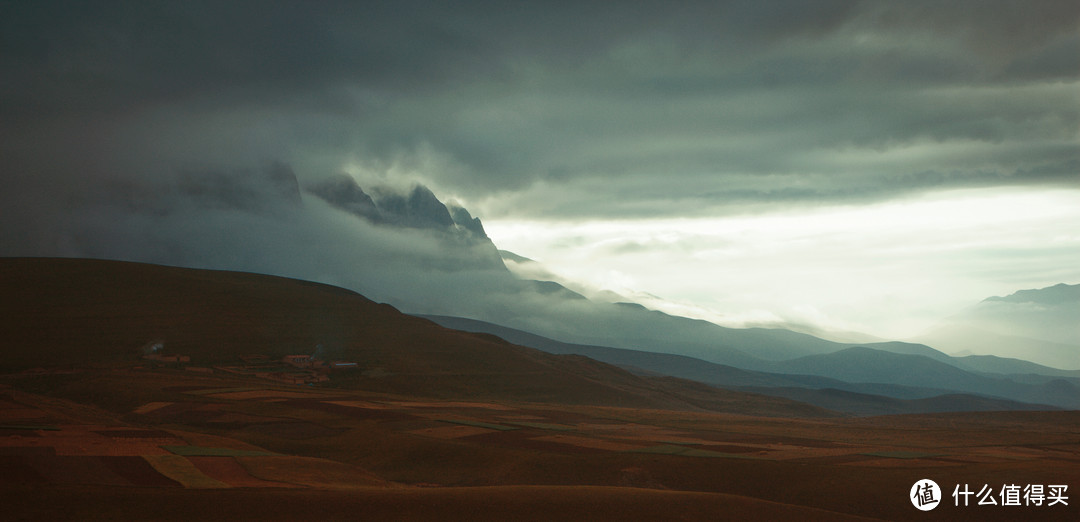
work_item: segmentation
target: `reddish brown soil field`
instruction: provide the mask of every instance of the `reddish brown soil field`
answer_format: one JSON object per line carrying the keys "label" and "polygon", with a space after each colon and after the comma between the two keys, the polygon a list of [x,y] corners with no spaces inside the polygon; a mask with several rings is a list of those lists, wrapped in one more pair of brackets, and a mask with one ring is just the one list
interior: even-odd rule
{"label": "reddish brown soil field", "polygon": [[388,410],[393,408],[391,405],[367,401],[343,400],[344,401],[328,400],[324,403],[342,406],[365,409],[384,410]]}
{"label": "reddish brown soil field", "polygon": [[150,402],[139,407],[132,411],[132,413],[139,414],[147,414],[154,411],[164,407],[174,404],[170,402]]}
{"label": "reddish brown soil field", "polygon": [[295,485],[258,479],[254,477],[232,457],[189,457],[188,460],[198,468],[201,472],[214,479],[228,484],[233,487],[296,487]]}
{"label": "reddish brown soil field", "polygon": [[[171,433],[160,430],[132,429],[116,428],[118,429],[100,430],[96,430],[95,433],[108,437],[120,439],[158,439],[173,440],[177,437]],[[165,444],[171,443],[169,442],[162,442]]]}
{"label": "reddish brown soil field", "polygon": [[288,400],[287,405],[299,408],[320,410],[350,417],[356,419],[400,420],[415,419],[416,415],[389,408],[375,408],[357,407],[349,405],[341,405],[339,401],[328,401],[304,399]]}
{"label": "reddish brown soil field", "polygon": [[122,476],[114,472],[97,457],[93,456],[53,456],[51,457],[28,457],[23,459],[37,474],[53,484],[133,486],[133,484]]}
{"label": "reddish brown soil field", "polygon": [[278,483],[319,488],[350,489],[361,487],[387,487],[388,483],[373,474],[355,466],[315,458],[288,456],[281,457],[233,457],[236,461],[255,478]]}
{"label": "reddish brown soil field", "polygon": [[442,426],[409,431],[408,433],[429,437],[444,439],[453,439],[485,434],[495,433],[496,430],[473,426],[457,425],[451,426]]}
{"label": "reddish brown soil field", "polygon": [[0,456],[25,457],[47,457],[56,455],[54,448],[47,446],[6,446],[0,448]]}
{"label": "reddish brown soil field", "polygon": [[321,437],[327,437],[339,434],[341,430],[330,428],[313,423],[303,422],[277,422],[279,423],[253,425],[247,427],[247,431],[284,439],[297,440]]}
{"label": "reddish brown soil field", "polygon": [[35,423],[40,423],[42,419],[45,419],[49,416],[44,412],[34,409],[22,407],[9,401],[0,401],[0,424]]}
{"label": "reddish brown soil field", "polygon": [[508,486],[484,488],[363,489],[347,491],[238,489],[222,490],[160,490],[151,495],[144,491],[93,488],[33,489],[8,489],[0,492],[0,502],[8,504],[14,500],[27,507],[19,512],[28,519],[57,520],[56,513],[78,514],[93,513],[95,518],[103,520],[137,520],[149,513],[157,520],[256,520],[260,521],[329,520],[475,521],[592,520],[646,521],[669,520],[870,520],[865,518],[811,508],[779,504],[745,497],[712,493],[681,492],[609,487],[530,487]]}
{"label": "reddish brown soil field", "polygon": [[[54,509],[68,508],[69,519],[97,518],[130,519],[153,512],[161,519],[184,519],[210,515],[240,520],[354,519],[359,511],[374,518],[460,520],[593,520],[838,519],[862,517],[890,520],[1079,519],[1080,496],[1066,507],[953,507],[950,494],[954,485],[1065,484],[1080,490],[1080,412],[1052,412],[949,414],[847,419],[766,418],[705,412],[519,403],[419,400],[360,392],[335,391],[332,398],[295,398],[273,403],[247,394],[228,399],[174,393],[166,383],[181,384],[187,372],[149,372],[101,377],[92,382],[99,394],[128,393],[162,400],[132,399],[112,409],[20,392],[7,408],[26,418],[49,419],[51,426],[0,430],[0,496],[14,519],[57,519]],[[216,448],[274,453],[281,456],[188,456],[188,486],[213,489],[189,490],[150,465],[146,459],[166,457],[175,464],[186,458],[169,453],[162,446]],[[923,478],[935,479],[946,491],[942,506],[929,514],[916,511],[906,496],[913,482]],[[236,388],[245,382],[222,380],[217,388],[183,387],[185,391]],[[71,386],[71,400],[86,395],[78,386]]]}
{"label": "reddish brown soil field", "polygon": [[54,429],[44,430],[10,430],[6,436],[0,434],[0,448],[25,446],[48,448],[60,456],[135,456],[153,454],[166,454],[159,445],[181,443],[180,439],[167,432],[156,430],[130,430],[124,429],[116,431],[99,426],[61,425]]}
{"label": "reddish brown soil field", "polygon": [[309,392],[293,392],[277,390],[252,390],[250,391],[241,391],[217,393],[208,394],[210,396],[218,399],[239,400],[251,400],[311,398],[326,396],[323,394],[316,394]]}
{"label": "reddish brown soil field", "polygon": [[532,440],[536,441],[547,442],[570,445],[577,447],[610,451],[629,451],[643,448],[644,446],[611,441],[601,439],[568,435],[556,434],[554,435],[546,435],[533,437]]}
{"label": "reddish brown soil field", "polygon": [[179,483],[162,475],[156,470],[142,457],[99,457],[101,462],[116,474],[122,476],[133,485],[151,487],[181,487]]}
{"label": "reddish brown soil field", "polygon": [[505,411],[515,411],[516,408],[493,403],[473,402],[445,401],[435,402],[410,401],[387,401],[387,404],[393,407],[406,408],[425,408],[436,409],[443,411],[457,409],[475,409]]}
{"label": "reddish brown soil field", "polygon": [[[510,449],[536,451],[565,454],[600,453],[612,450],[559,441],[544,440],[544,434],[533,430],[515,430],[511,431],[497,431],[485,434],[471,436],[465,439],[472,444],[490,445]],[[603,442],[597,439],[590,439],[599,444]]]}
{"label": "reddish brown soil field", "polygon": [[34,456],[30,455],[25,456],[19,455],[6,455],[0,454],[0,484],[9,487],[23,485],[41,485],[48,484],[51,482],[35,470],[31,463]]}

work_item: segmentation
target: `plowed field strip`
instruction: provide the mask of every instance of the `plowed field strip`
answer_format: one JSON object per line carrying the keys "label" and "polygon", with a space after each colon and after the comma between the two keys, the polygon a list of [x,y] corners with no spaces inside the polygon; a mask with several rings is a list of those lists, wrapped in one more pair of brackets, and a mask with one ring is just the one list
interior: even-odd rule
{"label": "plowed field strip", "polygon": [[474,421],[461,419],[436,419],[442,422],[483,428],[501,431],[510,431],[519,429],[518,427]]}
{"label": "plowed field strip", "polygon": [[330,395],[325,394],[306,392],[298,392],[274,390],[237,390],[206,394],[211,397],[220,399],[239,400],[283,399],[293,399],[314,398],[327,397]]}
{"label": "plowed field strip", "polygon": [[163,475],[150,465],[142,456],[107,456],[99,458],[103,464],[110,468],[113,472],[123,477],[135,485],[142,486],[169,487],[181,487],[182,484]]}
{"label": "plowed field strip", "polygon": [[155,469],[163,475],[180,483],[186,488],[197,489],[205,489],[228,488],[230,484],[208,477],[186,458],[178,455],[149,455],[142,457]]}
{"label": "plowed field strip", "polygon": [[233,487],[296,487],[295,485],[259,479],[253,476],[232,457],[205,457],[191,457],[187,459],[200,471],[211,478],[224,482]]}
{"label": "plowed field strip", "polygon": [[36,471],[27,461],[28,459],[24,457],[16,455],[0,455],[0,485],[37,485],[48,484],[49,480]]}
{"label": "plowed field strip", "polygon": [[163,446],[161,447],[177,456],[191,457],[200,456],[232,457],[243,456],[273,456],[276,454],[270,452],[253,450],[242,450],[223,448],[206,447],[182,445],[176,446]]}
{"label": "plowed field strip", "polygon": [[139,407],[132,411],[132,413],[141,415],[146,414],[164,407],[174,404],[173,402],[150,402]]}
{"label": "plowed field strip", "polygon": [[25,459],[39,474],[55,484],[130,486],[131,482],[116,473],[97,456],[65,456],[36,457],[29,457]]}
{"label": "plowed field strip", "polygon": [[563,444],[586,448],[613,451],[630,451],[644,448],[644,446],[591,438],[565,435],[547,435],[549,436],[534,437],[533,440]]}

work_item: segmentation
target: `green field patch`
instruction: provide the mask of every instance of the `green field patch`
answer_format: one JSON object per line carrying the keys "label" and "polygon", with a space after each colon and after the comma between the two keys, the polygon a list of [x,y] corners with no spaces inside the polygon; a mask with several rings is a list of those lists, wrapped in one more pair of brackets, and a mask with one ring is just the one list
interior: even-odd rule
{"label": "green field patch", "polygon": [[726,453],[708,450],[696,449],[686,445],[668,444],[659,445],[627,451],[630,453],[643,453],[710,458],[733,458],[742,459],[761,460],[761,459],[744,455]]}
{"label": "green field patch", "polygon": [[232,388],[208,388],[196,390],[191,390],[183,392],[184,394],[201,396],[202,395],[209,395],[219,393],[250,391],[262,390],[265,388],[239,387]]}
{"label": "green field patch", "polygon": [[888,458],[901,459],[912,459],[927,458],[945,456],[945,454],[935,453],[930,453],[910,451],[884,451],[880,452],[859,453],[860,455],[867,456]]}
{"label": "green field patch", "polygon": [[567,425],[537,422],[512,421],[507,423],[515,426],[533,428],[551,431],[559,431],[563,432],[572,431],[577,431],[576,427]]}
{"label": "green field patch", "polygon": [[183,445],[166,445],[160,447],[176,455],[185,457],[198,456],[219,456],[234,457],[257,456],[276,456],[277,454],[265,451],[249,450],[243,450]]}
{"label": "green field patch", "polygon": [[0,429],[19,430],[32,430],[55,431],[60,431],[59,427],[48,425],[0,425]]}
{"label": "green field patch", "polygon": [[181,484],[186,488],[199,489],[212,489],[231,488],[228,484],[209,477],[196,468],[187,458],[177,455],[146,455],[142,457],[159,473]]}
{"label": "green field patch", "polygon": [[510,431],[519,429],[518,427],[474,421],[455,419],[438,419],[439,421],[449,423],[477,427],[486,428],[501,431]]}

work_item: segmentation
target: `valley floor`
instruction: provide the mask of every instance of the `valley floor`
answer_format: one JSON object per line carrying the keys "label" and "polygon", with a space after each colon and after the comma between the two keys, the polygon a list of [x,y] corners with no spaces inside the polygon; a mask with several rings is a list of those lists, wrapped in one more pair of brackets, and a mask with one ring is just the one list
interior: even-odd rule
{"label": "valley floor", "polygon": [[[1002,412],[816,419],[763,417],[717,413],[466,399],[442,400],[315,386],[281,386],[254,379],[120,365],[68,372],[0,376],[7,388],[0,400],[0,497],[5,519],[22,520],[196,520],[702,520],[986,519],[1078,520],[1080,514],[1080,412]],[[1004,485],[1067,485],[1067,499],[1054,505],[1003,506]],[[907,496],[919,479],[934,479],[943,490],[939,508],[926,513],[916,510]],[[954,505],[953,486],[992,489],[999,505]]]}

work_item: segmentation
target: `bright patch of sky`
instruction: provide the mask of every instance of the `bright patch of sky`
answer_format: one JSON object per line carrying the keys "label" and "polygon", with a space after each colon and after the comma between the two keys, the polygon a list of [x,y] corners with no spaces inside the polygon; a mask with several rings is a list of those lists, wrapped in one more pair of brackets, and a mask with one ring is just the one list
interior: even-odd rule
{"label": "bright patch of sky", "polygon": [[857,206],[837,206],[726,217],[635,220],[540,221],[496,220],[484,223],[498,247],[535,260],[566,280],[614,292],[662,310],[734,326],[784,322],[804,324],[837,331],[858,331],[886,338],[904,338],[916,335],[938,321],[986,297],[1080,279],[1080,190],[973,189],[945,191],[911,198]]}

